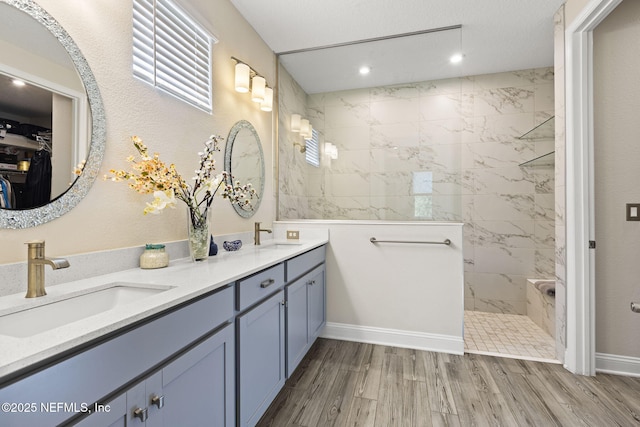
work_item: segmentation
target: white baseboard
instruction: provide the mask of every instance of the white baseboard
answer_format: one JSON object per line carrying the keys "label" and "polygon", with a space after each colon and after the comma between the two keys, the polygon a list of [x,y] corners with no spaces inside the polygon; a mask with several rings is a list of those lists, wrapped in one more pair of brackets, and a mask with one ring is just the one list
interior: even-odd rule
{"label": "white baseboard", "polygon": [[640,358],[600,353],[596,353],[596,372],[636,377],[640,377]]}
{"label": "white baseboard", "polygon": [[326,338],[359,342],[415,349],[429,351],[457,354],[464,354],[464,342],[462,337],[417,332],[355,325],[335,323],[327,322],[321,337]]}

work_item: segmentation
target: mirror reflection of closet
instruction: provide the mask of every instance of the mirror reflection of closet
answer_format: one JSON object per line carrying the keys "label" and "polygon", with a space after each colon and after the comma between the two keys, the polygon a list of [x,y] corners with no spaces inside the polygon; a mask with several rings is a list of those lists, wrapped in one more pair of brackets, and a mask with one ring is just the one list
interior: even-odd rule
{"label": "mirror reflection of closet", "polygon": [[[88,191],[97,176],[104,150],[105,136],[104,110],[96,81],[84,57],[72,39],[53,17],[31,0],[12,1],[0,0],[0,15],[4,18],[0,29],[0,118],[0,192],[0,228],[26,228],[45,223],[62,215],[77,205]],[[23,85],[17,86],[14,81],[21,81]]]}
{"label": "mirror reflection of closet", "polygon": [[[10,200],[5,196],[0,208],[26,209],[44,205],[64,193],[74,181],[73,167],[87,157],[87,101],[83,84],[67,51],[50,32],[31,17],[4,4],[0,4],[1,15],[9,18],[0,28],[0,47],[3,53],[0,68],[0,165],[0,171],[8,182],[16,184]],[[26,173],[36,152],[39,165],[47,165],[43,175],[41,167]]]}

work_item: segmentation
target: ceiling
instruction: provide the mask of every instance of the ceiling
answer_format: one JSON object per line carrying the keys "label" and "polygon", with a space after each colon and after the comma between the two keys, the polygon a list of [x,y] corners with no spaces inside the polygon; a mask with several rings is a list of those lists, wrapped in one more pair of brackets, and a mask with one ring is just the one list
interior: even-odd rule
{"label": "ceiling", "polygon": [[[275,53],[281,53],[452,26],[461,25],[461,29],[456,29],[371,43],[317,50],[280,56],[280,61],[307,93],[327,92],[362,87],[368,87],[491,73],[549,66],[553,64],[553,15],[565,0],[297,0],[230,0]],[[455,66],[448,61],[449,57],[458,51],[464,55],[463,61]],[[363,78],[357,73],[361,65],[369,65],[372,72]]]}

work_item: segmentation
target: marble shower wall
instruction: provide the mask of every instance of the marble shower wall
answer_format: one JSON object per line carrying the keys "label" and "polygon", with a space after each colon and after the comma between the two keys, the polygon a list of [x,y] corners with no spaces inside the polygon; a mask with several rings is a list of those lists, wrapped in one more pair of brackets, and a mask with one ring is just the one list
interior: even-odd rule
{"label": "marble shower wall", "polygon": [[524,162],[554,150],[553,129],[543,138],[520,139],[518,138],[554,115],[554,73],[552,67],[473,77],[473,108],[470,122],[472,131],[465,135],[463,143],[463,163],[464,181],[469,184],[462,199],[465,228],[465,308],[470,310],[518,314],[526,314],[526,278],[551,279],[555,278],[554,253],[555,230],[554,225],[554,166],[519,166]]}
{"label": "marble shower wall", "polygon": [[461,145],[464,129],[463,110],[468,107],[463,100],[462,87],[466,82],[462,79],[447,80],[309,95],[307,99],[307,112],[312,124],[322,134],[322,142],[330,142],[338,147],[339,159],[331,160],[323,156],[321,168],[309,168],[306,181],[310,218],[336,219],[423,220],[462,220],[461,198],[463,185],[462,178]]}
{"label": "marble shower wall", "polygon": [[299,134],[291,132],[291,114],[306,114],[306,94],[283,66],[279,66],[278,75],[278,160],[277,164],[278,170],[278,219],[296,219],[309,218],[307,205],[308,200],[306,189],[306,171],[309,166],[305,160],[305,155],[301,153],[299,147],[293,144],[303,142]]}
{"label": "marble shower wall", "polygon": [[565,163],[566,143],[565,132],[566,124],[564,95],[565,91],[565,41],[564,37],[565,27],[565,8],[563,4],[554,16],[554,63],[556,80],[555,85],[555,109],[556,113],[555,122],[555,260],[556,294],[555,308],[556,312],[556,355],[559,361],[563,361],[566,347],[566,217],[566,190],[565,177],[566,172]]}
{"label": "marble shower wall", "polygon": [[554,114],[554,75],[553,67],[312,95],[306,96],[306,115],[320,135],[320,143],[331,142],[339,148],[338,160],[331,160],[322,155],[320,169],[307,165],[298,169],[298,161],[304,162],[304,155],[293,151],[282,130],[289,129],[288,116],[302,106],[299,89],[294,83],[282,84],[282,76],[291,77],[281,72],[281,92],[294,91],[281,97],[280,152],[295,158],[283,157],[280,162],[280,219],[353,219],[465,221],[465,308],[473,310],[526,314],[526,278],[554,278],[554,167],[519,167],[521,163],[553,150],[553,137],[543,140],[522,140],[517,138]]}

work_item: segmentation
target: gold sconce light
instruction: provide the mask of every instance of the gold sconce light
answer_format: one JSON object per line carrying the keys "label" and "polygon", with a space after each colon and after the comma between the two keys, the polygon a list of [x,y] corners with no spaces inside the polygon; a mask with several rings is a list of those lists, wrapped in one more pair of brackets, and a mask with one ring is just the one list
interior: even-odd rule
{"label": "gold sconce light", "polygon": [[268,112],[272,111],[273,105],[273,89],[268,86],[265,78],[246,63],[232,56],[231,59],[236,62],[235,71],[235,90],[240,93],[247,93],[251,92],[251,100],[260,104],[260,110]]}

